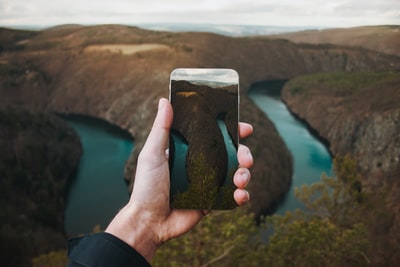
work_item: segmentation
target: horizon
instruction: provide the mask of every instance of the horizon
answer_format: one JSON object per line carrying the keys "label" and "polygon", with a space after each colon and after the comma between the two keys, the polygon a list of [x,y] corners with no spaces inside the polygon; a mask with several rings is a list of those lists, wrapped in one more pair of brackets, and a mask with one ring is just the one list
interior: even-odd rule
{"label": "horizon", "polygon": [[113,23],[91,24],[69,23],[61,23],[63,24],[51,25],[11,25],[5,26],[0,24],[0,28],[19,30],[40,31],[46,30],[58,27],[69,26],[76,26],[89,27],[109,25],[118,25],[132,27],[136,27],[148,30],[155,31],[182,32],[188,31],[195,32],[207,32],[236,37],[247,36],[270,35],[306,31],[320,31],[334,29],[347,29],[365,27],[400,27],[400,25],[393,24],[371,25],[363,25],[351,27],[331,27],[309,26],[290,26],[268,25],[256,25],[224,24],[200,23],[148,23],[126,24]]}
{"label": "horizon", "polygon": [[278,2],[270,0],[221,0],[217,1],[171,0],[167,2],[158,0],[116,0],[112,1],[100,0],[93,4],[76,0],[63,1],[33,0],[29,3],[23,0],[0,0],[0,25],[4,27],[14,27],[29,26],[37,28],[43,28],[67,24],[95,25],[110,24],[132,25],[155,24],[195,25],[199,24],[255,26],[270,27],[328,28],[348,28],[361,26],[382,25],[400,25],[400,1],[396,0],[367,0],[363,1],[351,0],[340,0],[332,3],[320,0],[305,0],[300,3],[294,0],[282,0]]}
{"label": "horizon", "polygon": [[306,25],[283,25],[273,24],[269,25],[259,24],[251,24],[229,23],[196,22],[149,22],[127,23],[109,22],[90,23],[68,22],[62,22],[55,24],[39,24],[35,23],[17,24],[1,24],[1,18],[0,21],[0,28],[25,29],[37,29],[41,30],[55,27],[64,26],[90,26],[113,25],[118,25],[136,27],[146,26],[163,28],[161,27],[175,26],[185,28],[204,26],[219,27],[227,26],[232,27],[244,27],[267,28],[280,28],[285,29],[289,28],[300,29],[340,29],[353,28],[364,27],[387,26],[400,26],[400,20],[398,24],[389,23],[373,24],[364,24],[344,26],[339,26],[313,25],[314,24]]}
{"label": "horizon", "polygon": [[[284,29],[282,30],[291,29],[328,29],[333,27],[316,26],[312,25],[306,26],[295,26],[273,25],[242,24],[238,24],[232,23],[233,24],[205,23],[194,23],[172,22],[158,22],[136,23],[76,23],[70,22],[72,23],[49,24],[45,25],[33,24],[26,24],[4,25],[0,24],[1,28],[17,29],[26,30],[44,30],[58,27],[69,26],[80,26],[87,27],[107,25],[118,25],[132,27],[136,27],[160,30],[174,28],[178,30],[181,29],[203,29],[206,27],[218,28],[229,27],[250,28],[269,29]],[[363,25],[358,27],[371,26],[386,26],[384,25]]]}

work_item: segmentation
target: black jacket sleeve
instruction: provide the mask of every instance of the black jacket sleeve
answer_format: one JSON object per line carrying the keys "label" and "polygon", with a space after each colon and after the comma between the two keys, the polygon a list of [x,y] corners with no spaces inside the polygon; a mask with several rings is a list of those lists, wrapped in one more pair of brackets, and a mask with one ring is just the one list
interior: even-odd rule
{"label": "black jacket sleeve", "polygon": [[69,262],[68,267],[76,267],[80,266],[91,267],[123,267],[127,266],[142,267],[151,267],[144,257],[124,242],[116,237],[108,233],[100,233],[83,236],[79,238],[72,239],[69,241],[68,250]]}

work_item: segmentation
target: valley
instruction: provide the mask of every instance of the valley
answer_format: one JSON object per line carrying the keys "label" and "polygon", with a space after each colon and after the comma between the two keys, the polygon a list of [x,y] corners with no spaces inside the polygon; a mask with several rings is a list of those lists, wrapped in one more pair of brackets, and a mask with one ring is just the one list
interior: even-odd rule
{"label": "valley", "polygon": [[[275,80],[291,80],[283,90],[283,98],[293,113],[304,120],[321,136],[326,139],[332,154],[353,153],[365,177],[366,184],[376,186],[382,184],[389,185],[398,178],[399,163],[396,155],[399,144],[399,133],[397,124],[399,112],[398,90],[400,65],[398,50],[394,51],[397,32],[389,32],[392,41],[380,41],[384,47],[368,42],[351,43],[344,37],[342,42],[335,42],[327,38],[322,41],[315,42],[315,35],[296,41],[284,36],[275,39],[268,37],[230,37],[209,33],[152,31],[121,25],[67,26],[38,31],[27,31],[0,28],[0,108],[22,108],[34,114],[38,113],[79,114],[100,118],[129,132],[134,140],[135,147],[125,168],[125,179],[132,187],[137,157],[152,124],[159,97],[168,97],[169,74],[172,70],[179,67],[193,67],[234,68],[240,76],[241,105],[240,120],[252,123],[255,130],[254,135],[242,142],[251,148],[256,161],[252,171],[252,181],[249,186],[252,197],[251,211],[258,215],[266,213],[274,203],[284,195],[290,186],[293,172],[293,160],[288,149],[272,123],[266,116],[247,96],[248,89],[257,82]],[[358,83],[349,87],[346,82],[331,85],[330,81],[342,81],[342,76],[369,81],[369,77],[377,77],[367,83]],[[382,79],[377,73],[386,73]],[[352,76],[363,72],[363,76]],[[372,30],[369,36],[376,36]],[[342,36],[348,35],[344,30]]]}

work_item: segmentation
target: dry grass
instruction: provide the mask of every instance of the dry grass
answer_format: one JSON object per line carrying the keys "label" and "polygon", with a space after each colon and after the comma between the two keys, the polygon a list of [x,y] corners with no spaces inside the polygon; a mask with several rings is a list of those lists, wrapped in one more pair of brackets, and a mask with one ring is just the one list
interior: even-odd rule
{"label": "dry grass", "polygon": [[400,26],[369,26],[350,28],[344,28],[321,30],[312,30],[276,35],[270,37],[273,38],[287,39],[293,42],[298,43],[321,44],[328,44],[343,45],[357,47],[361,47],[380,52],[400,56]]}
{"label": "dry grass", "polygon": [[140,52],[154,50],[166,50],[170,49],[167,45],[159,44],[150,44],[146,43],[148,44],[119,44],[97,45],[91,45],[85,48],[84,52],[92,52],[107,51],[113,53],[121,54],[126,55],[131,55]]}

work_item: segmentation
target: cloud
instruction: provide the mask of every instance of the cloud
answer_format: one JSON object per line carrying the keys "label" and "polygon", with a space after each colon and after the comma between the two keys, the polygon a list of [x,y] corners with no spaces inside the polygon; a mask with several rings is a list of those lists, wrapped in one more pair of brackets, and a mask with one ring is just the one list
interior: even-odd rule
{"label": "cloud", "polygon": [[355,13],[358,17],[371,18],[386,18],[389,20],[400,19],[400,1],[394,0],[376,1],[378,0],[370,0],[365,2],[361,1],[346,1],[336,7],[335,11],[337,16],[346,17],[351,17],[355,15]]}
{"label": "cloud", "polygon": [[400,0],[367,0],[363,1],[357,0],[338,0],[334,1],[318,0],[282,0],[278,1],[266,0],[206,0],[202,1],[194,0],[171,0],[167,1],[157,0],[99,0],[95,1],[67,0],[56,1],[52,0],[0,0],[0,25],[24,24],[49,25],[68,23],[94,24],[103,23],[112,23],[133,24],[151,22],[202,23],[221,24],[242,24],[265,25],[294,26],[356,26],[366,24],[400,24]]}

